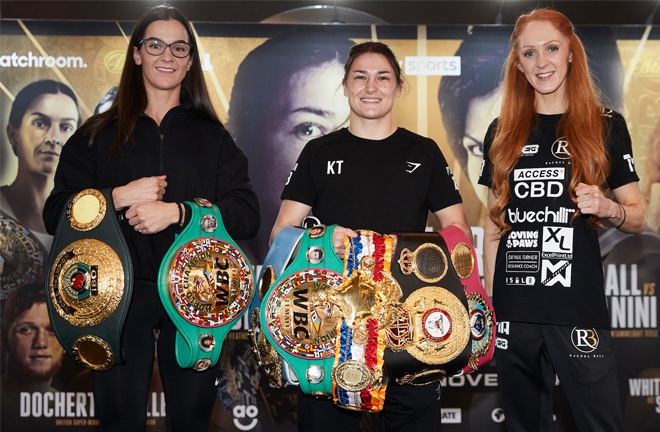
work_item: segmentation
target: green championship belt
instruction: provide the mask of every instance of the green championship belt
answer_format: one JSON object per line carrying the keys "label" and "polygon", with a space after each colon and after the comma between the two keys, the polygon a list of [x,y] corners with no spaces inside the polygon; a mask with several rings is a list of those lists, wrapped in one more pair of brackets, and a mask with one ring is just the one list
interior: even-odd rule
{"label": "green championship belt", "polygon": [[332,243],[332,234],[336,225],[326,227],[319,225],[309,229],[302,235],[298,252],[291,264],[278,277],[264,296],[260,313],[261,330],[270,344],[293,370],[303,393],[321,396],[329,396],[332,390],[331,371],[334,362],[337,322],[341,318],[338,308],[329,301],[328,294],[332,288],[341,284],[342,280],[343,262],[335,253]]}
{"label": "green championship belt", "polygon": [[281,275],[291,262],[294,252],[298,251],[298,246],[305,229],[300,227],[286,226],[281,229],[273,241],[263,262],[257,281],[259,300],[252,303],[254,308],[251,312],[250,327],[247,332],[248,339],[251,344],[253,354],[258,364],[263,370],[270,383],[277,388],[281,388],[285,386],[284,378],[292,385],[299,385],[297,377],[293,373],[289,375],[290,368],[268,341],[261,330],[260,317],[260,304],[275,280]]}
{"label": "green championship belt", "polygon": [[132,292],[133,280],[132,263],[126,242],[120,228],[110,190],[99,191],[94,189],[86,189],[73,196],[69,201],[59,222],[47,266],[46,285],[47,304],[50,318],[56,336],[69,355],[80,364],[96,371],[104,371],[116,364],[123,364],[123,354],[121,348],[121,336]]}
{"label": "green championship belt", "polygon": [[192,212],[190,221],[184,230],[178,235],[162,261],[159,273],[159,293],[163,306],[177,328],[175,351],[178,364],[183,368],[191,368],[197,371],[203,371],[216,364],[220,354],[223,341],[232,326],[247,310],[254,294],[253,269],[247,258],[226,231],[219,209],[207,200],[198,198],[193,202],[185,202]]}

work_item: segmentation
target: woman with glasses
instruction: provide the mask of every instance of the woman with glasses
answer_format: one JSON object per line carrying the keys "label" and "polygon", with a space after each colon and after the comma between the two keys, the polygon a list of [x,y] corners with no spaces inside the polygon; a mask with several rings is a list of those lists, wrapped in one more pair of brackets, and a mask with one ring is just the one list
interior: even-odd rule
{"label": "woman with glasses", "polygon": [[[107,371],[92,373],[96,411],[103,431],[133,431],[145,429],[149,384],[156,351],[167,408],[167,431],[208,431],[216,390],[217,365],[203,372],[179,368],[175,356],[176,329],[164,310],[158,294],[157,279],[160,264],[169,247],[190,217],[190,209],[182,203],[198,197],[207,199],[219,207],[226,229],[234,239],[250,238],[258,231],[260,218],[258,202],[248,177],[247,159],[218,119],[211,105],[191,27],[186,18],[176,8],[162,5],[151,9],[138,21],[132,34],[115,100],[108,110],[89,119],[67,143],[55,179],[55,187],[45,206],[44,218],[48,232],[54,232],[65,204],[72,194],[87,188],[111,189],[116,212],[126,214],[121,226],[132,256],[135,280],[132,298],[123,333],[122,344],[126,362]],[[160,334],[154,349],[154,333]]]}

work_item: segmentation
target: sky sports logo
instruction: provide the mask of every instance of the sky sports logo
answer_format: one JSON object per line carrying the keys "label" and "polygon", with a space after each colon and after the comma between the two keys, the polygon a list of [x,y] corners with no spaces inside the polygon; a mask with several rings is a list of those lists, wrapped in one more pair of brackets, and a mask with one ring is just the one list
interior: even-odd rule
{"label": "sky sports logo", "polygon": [[458,56],[406,56],[404,60],[404,66],[405,74],[413,76],[415,75],[426,76],[461,76],[461,58]]}
{"label": "sky sports logo", "polygon": [[15,52],[8,55],[0,55],[0,67],[5,68],[43,68],[41,67],[51,68],[56,67],[62,69],[80,69],[89,67],[82,57],[78,56],[46,56],[36,55],[29,51],[26,56]]}

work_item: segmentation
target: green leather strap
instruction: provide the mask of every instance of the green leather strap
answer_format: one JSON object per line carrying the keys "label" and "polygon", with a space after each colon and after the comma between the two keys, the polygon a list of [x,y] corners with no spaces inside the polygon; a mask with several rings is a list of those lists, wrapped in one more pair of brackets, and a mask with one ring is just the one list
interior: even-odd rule
{"label": "green leather strap", "polygon": [[104,371],[116,364],[123,364],[124,360],[121,345],[122,332],[132,293],[133,281],[132,262],[126,242],[120,228],[110,190],[87,189],[71,197],[60,219],[48,261],[45,285],[48,309],[52,325],[57,338],[70,356],[81,365],[96,371]]}
{"label": "green leather strap", "polygon": [[336,335],[336,324],[340,316],[337,307],[328,302],[326,295],[332,287],[340,284],[342,280],[343,262],[335,253],[332,243],[332,234],[336,225],[326,227],[320,226],[309,228],[301,238],[299,250],[294,260],[277,278],[265,295],[262,303],[260,320],[263,332],[270,343],[294,371],[302,391],[307,394],[330,396],[332,388],[330,373],[334,362]]}
{"label": "green leather strap", "polygon": [[246,312],[254,294],[253,269],[249,261],[225,229],[219,209],[203,198],[186,203],[191,212],[191,218],[185,229],[178,235],[161,263],[159,274],[159,293],[163,306],[177,328],[175,347],[177,362],[182,367],[202,371],[216,364],[220,354],[223,341],[235,322]]}

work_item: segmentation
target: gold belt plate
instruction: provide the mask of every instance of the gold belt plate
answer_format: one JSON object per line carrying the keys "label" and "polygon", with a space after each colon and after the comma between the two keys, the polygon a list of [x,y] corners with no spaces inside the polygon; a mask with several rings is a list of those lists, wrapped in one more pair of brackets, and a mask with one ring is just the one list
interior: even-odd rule
{"label": "gold belt plate", "polygon": [[61,251],[53,262],[49,277],[49,290],[53,306],[59,315],[73,326],[82,327],[89,327],[94,326],[106,320],[114,313],[122,298],[124,291],[124,270],[120,259],[116,252],[108,245],[100,240],[92,239],[82,239],[72,243]]}

